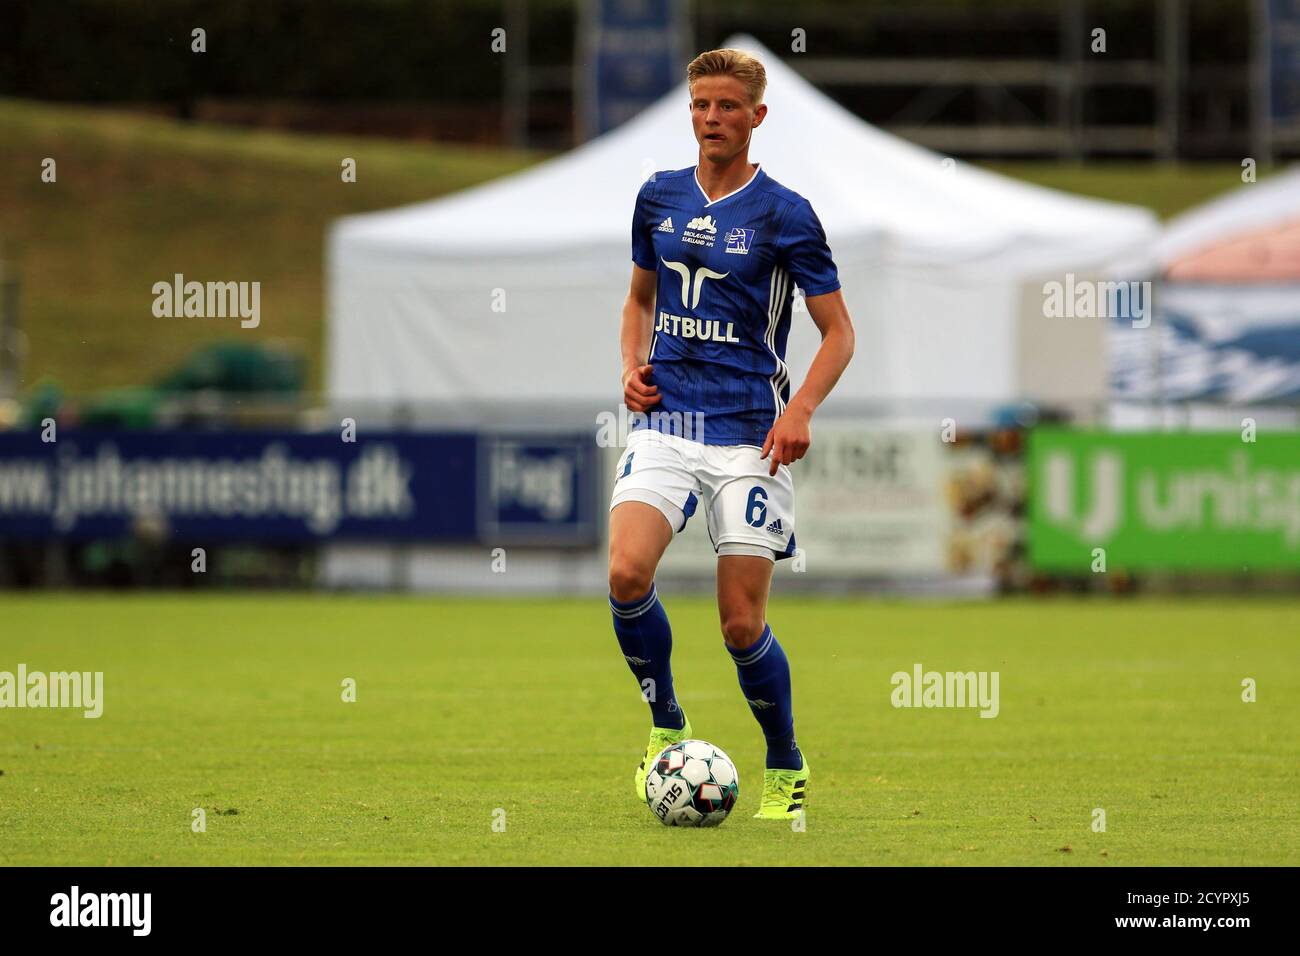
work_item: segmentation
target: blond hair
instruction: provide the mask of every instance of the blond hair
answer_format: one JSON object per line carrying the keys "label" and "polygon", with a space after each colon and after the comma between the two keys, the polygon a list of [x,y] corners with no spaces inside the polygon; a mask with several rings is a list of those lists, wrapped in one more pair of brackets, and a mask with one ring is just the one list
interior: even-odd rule
{"label": "blond hair", "polygon": [[767,82],[765,68],[758,59],[738,49],[724,48],[704,52],[697,56],[687,67],[688,86],[693,91],[695,82],[702,77],[718,75],[730,75],[736,77],[745,86],[751,101],[750,106],[757,107],[762,101]]}

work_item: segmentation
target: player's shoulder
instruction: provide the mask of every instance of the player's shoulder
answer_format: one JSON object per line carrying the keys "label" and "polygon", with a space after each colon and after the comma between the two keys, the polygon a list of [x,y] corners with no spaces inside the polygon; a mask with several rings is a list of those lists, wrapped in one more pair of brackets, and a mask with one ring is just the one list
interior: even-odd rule
{"label": "player's shoulder", "polygon": [[688,167],[683,169],[673,170],[663,170],[652,173],[642,184],[638,193],[639,197],[662,195],[664,190],[671,190],[684,188],[682,181],[688,177],[693,177],[694,167]]}
{"label": "player's shoulder", "polygon": [[780,200],[786,213],[803,213],[812,209],[811,204],[804,196],[779,182],[764,170],[765,174],[757,185],[761,191]]}

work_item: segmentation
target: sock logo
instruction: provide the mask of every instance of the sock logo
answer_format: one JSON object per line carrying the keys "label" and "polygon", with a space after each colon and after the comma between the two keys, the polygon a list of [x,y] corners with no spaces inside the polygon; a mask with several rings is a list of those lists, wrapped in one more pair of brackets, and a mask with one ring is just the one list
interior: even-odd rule
{"label": "sock logo", "polygon": [[650,663],[650,659],[644,659],[629,655],[624,655],[626,661],[635,666],[644,666]]}
{"label": "sock logo", "polygon": [[758,710],[769,709],[776,706],[775,703],[760,699],[747,699],[747,703],[753,708]]}

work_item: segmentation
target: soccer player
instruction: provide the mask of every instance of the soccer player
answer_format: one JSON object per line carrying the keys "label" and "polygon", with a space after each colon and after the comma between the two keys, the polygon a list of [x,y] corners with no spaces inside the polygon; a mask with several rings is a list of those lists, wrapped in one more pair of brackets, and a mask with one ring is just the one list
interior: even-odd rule
{"label": "soccer player", "polygon": [[[665,747],[693,735],[691,724],[677,703],[670,664],[671,628],[654,583],[657,566],[669,543],[703,501],[708,530],[717,555],[717,593],[722,637],[737,669],[742,692],[767,741],[766,770],[757,819],[790,819],[803,808],[809,779],[809,762],[795,741],[789,662],[765,616],[774,563],[795,552],[794,497],[790,467],[811,445],[810,419],[852,358],[855,337],[824,231],[809,202],[748,160],[751,135],[767,115],[765,67],[743,51],[722,48],[700,54],[687,68],[693,131],[700,148],[696,167],[655,173],[639,190],[632,222],[632,280],[622,315],[623,398],[635,421],[619,464],[610,507],[609,587],[614,629],[623,653],[650,704],[653,724],[645,754],[634,775],[634,791],[642,801],[649,762]],[[803,383],[792,399],[785,355],[796,283],[823,339]]]}

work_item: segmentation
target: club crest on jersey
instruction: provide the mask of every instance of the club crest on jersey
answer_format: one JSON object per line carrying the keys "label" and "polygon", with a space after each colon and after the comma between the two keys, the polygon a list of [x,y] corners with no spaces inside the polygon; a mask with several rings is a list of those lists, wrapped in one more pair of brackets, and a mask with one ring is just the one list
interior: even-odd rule
{"label": "club crest on jersey", "polygon": [[675,232],[671,217],[667,217],[661,222],[657,228],[657,231],[669,233],[671,234]]}
{"label": "club crest on jersey", "polygon": [[714,238],[717,232],[717,224],[713,221],[711,216],[694,217],[689,221],[683,232],[682,241],[687,243],[711,248],[714,243]]}
{"label": "club crest on jersey", "polygon": [[748,254],[755,234],[755,229],[732,228],[726,235],[726,243],[725,254]]}

